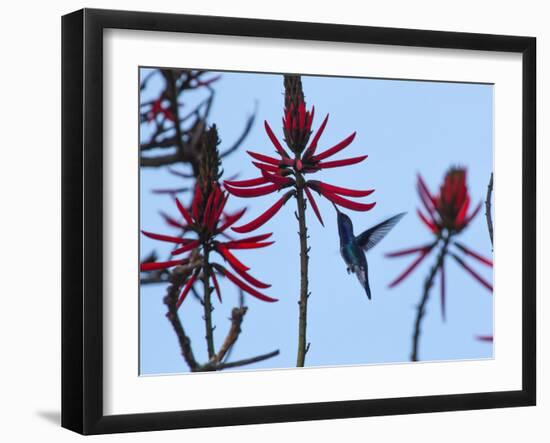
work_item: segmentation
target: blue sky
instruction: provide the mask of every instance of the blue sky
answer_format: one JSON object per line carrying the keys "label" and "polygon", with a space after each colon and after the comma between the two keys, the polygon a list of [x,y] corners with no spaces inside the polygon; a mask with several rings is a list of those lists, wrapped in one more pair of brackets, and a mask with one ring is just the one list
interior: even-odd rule
{"label": "blue sky", "polygon": [[[319,150],[330,147],[357,130],[353,144],[333,159],[368,154],[368,159],[360,164],[316,173],[315,178],[337,185],[361,189],[375,188],[377,192],[360,201],[376,201],[377,205],[369,212],[344,211],[351,217],[357,234],[389,216],[405,211],[409,212],[383,241],[367,254],[372,300],[368,300],[355,277],[347,274],[345,265],[340,256],[335,212],[328,200],[317,198],[325,223],[323,229],[309,207],[307,214],[310,239],[310,291],[307,340],[312,343],[305,362],[307,366],[327,366],[406,362],[410,354],[414,320],[424,280],[435,259],[432,255],[399,286],[389,290],[388,285],[411,261],[413,257],[387,259],[384,253],[426,243],[431,236],[415,214],[420,202],[415,190],[417,172],[422,174],[431,190],[435,192],[449,166],[458,165],[468,168],[468,185],[473,202],[484,200],[493,160],[493,87],[489,85],[435,82],[302,76],[307,106],[315,105],[316,117],[312,127],[316,129],[326,114],[330,113],[329,122],[319,144]],[[245,300],[249,307],[240,336],[231,356],[235,360],[280,349],[280,356],[238,370],[295,367],[297,345],[299,277],[299,249],[294,201],[290,201],[275,217],[256,233],[273,232],[274,245],[259,251],[239,251],[238,257],[251,267],[254,276],[273,285],[265,293],[279,299],[278,303],[265,303],[249,296]],[[257,172],[245,150],[249,149],[269,155],[275,151],[263,129],[263,120],[267,120],[282,141],[283,80],[281,75],[225,72],[214,85],[216,93],[210,120],[218,126],[222,151],[238,138],[248,115],[257,109],[257,119],[241,150],[223,160],[225,178],[237,173],[241,179],[257,177]],[[475,339],[476,335],[492,334],[493,328],[493,301],[491,295],[452,261],[447,261],[447,321],[441,320],[438,281],[432,291],[423,325],[419,351],[421,360],[475,359],[492,357],[492,345]],[[143,286],[140,291],[140,374],[158,374],[187,372],[175,336],[165,316],[165,306],[162,301],[166,284]],[[174,233],[158,215],[160,209],[177,216],[177,211],[170,196],[151,194],[153,188],[182,187],[182,180],[161,169],[141,168],[140,223],[142,228],[153,232]],[[202,306],[189,296],[180,309],[181,319],[191,338],[196,357],[201,361],[206,360]],[[218,346],[226,335],[231,308],[238,304],[238,290],[225,280],[222,284],[223,304],[214,301],[215,338]],[[482,210],[460,237],[461,241],[485,256],[491,256],[491,246]],[[254,199],[229,198],[228,209],[250,208],[242,221],[249,221],[274,202],[277,197],[273,195]],[[141,236],[141,250],[144,257],[154,248],[162,258],[169,253],[170,246]],[[157,97],[163,82],[158,75],[142,94],[143,101]],[[486,279],[491,280],[491,269],[469,261]],[[188,93],[189,104],[205,97],[201,91]],[[152,127],[146,124],[141,127],[141,138],[147,141]]]}

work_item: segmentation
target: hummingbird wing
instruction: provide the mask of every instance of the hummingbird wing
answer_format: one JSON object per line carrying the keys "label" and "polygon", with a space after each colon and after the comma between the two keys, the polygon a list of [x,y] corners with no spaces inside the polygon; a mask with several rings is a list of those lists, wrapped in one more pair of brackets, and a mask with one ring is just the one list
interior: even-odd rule
{"label": "hummingbird wing", "polygon": [[392,217],[380,223],[358,235],[356,238],[357,244],[366,251],[371,249],[383,239],[386,235],[401,219],[407,212],[403,212]]}

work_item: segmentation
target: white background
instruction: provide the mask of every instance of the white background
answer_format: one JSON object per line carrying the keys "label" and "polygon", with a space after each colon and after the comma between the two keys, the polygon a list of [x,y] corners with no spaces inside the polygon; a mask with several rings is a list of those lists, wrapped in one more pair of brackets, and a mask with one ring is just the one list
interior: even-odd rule
{"label": "white background", "polygon": [[[158,0],[153,3],[138,0],[102,2],[89,0],[85,3],[74,1],[6,3],[2,12],[1,42],[3,67],[1,71],[2,171],[0,175],[2,210],[1,248],[2,274],[0,322],[1,363],[0,368],[0,435],[4,441],[73,441],[83,438],[59,428],[60,390],[60,15],[83,6],[240,16],[476,32],[538,36],[538,63],[539,227],[545,224],[548,202],[544,207],[541,196],[547,195],[548,180],[542,178],[542,171],[550,168],[542,154],[544,123],[550,119],[542,110],[550,101],[549,93],[541,86],[541,80],[549,75],[550,36],[544,2],[528,1],[519,2],[471,1],[450,4],[438,1],[357,2],[345,0],[331,2],[279,0],[275,2],[247,2],[243,0],[174,3]],[[541,278],[539,282],[539,383],[537,407],[489,411],[475,411],[283,424],[122,435],[99,437],[93,441],[178,441],[196,439],[204,441],[244,442],[298,440],[331,441],[346,434],[351,440],[447,442],[480,441],[547,441],[549,436],[550,388],[544,377],[550,368],[549,353],[544,348],[550,336],[550,324],[543,321],[548,303],[543,297],[548,281]],[[539,232],[539,273],[550,265],[548,237]]]}

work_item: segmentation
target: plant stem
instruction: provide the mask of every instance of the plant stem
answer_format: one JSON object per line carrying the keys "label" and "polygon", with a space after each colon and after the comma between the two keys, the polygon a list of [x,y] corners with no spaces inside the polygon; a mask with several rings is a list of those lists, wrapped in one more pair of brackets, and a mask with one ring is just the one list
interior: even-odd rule
{"label": "plant stem", "polygon": [[167,294],[164,298],[164,302],[168,309],[166,316],[170,322],[178,339],[182,355],[188,366],[191,372],[197,371],[199,367],[198,363],[195,359],[191,345],[190,338],[187,336],[179,318],[176,305],[180,288],[184,282],[192,274],[192,267],[184,267],[183,266],[175,269],[170,276],[170,286],[168,287]]}
{"label": "plant stem", "polygon": [[418,361],[418,346],[421,330],[421,323],[425,313],[425,307],[429,298],[430,288],[432,287],[434,279],[443,262],[445,256],[446,254],[451,237],[450,233],[443,238],[443,243],[438,255],[436,261],[424,283],[424,291],[420,302],[417,308],[417,314],[415,322],[415,326],[413,336],[413,346],[410,358],[411,361]]}
{"label": "plant stem", "polygon": [[206,338],[208,355],[209,360],[215,357],[215,352],[212,321],[212,311],[210,279],[209,251],[205,246],[204,253],[203,278],[204,294],[203,304],[204,308],[204,316],[206,333],[205,338]]}
{"label": "plant stem", "polygon": [[309,346],[306,342],[307,317],[308,285],[308,256],[307,233],[305,209],[305,202],[303,188],[303,179],[300,174],[297,178],[296,194],[297,206],[297,217],[299,225],[300,251],[300,286],[299,313],[299,329],[298,340],[297,367],[304,367],[306,354]]}
{"label": "plant stem", "polygon": [[487,224],[491,243],[493,249],[493,225],[491,211],[491,199],[493,188],[493,173],[491,173],[490,180],[488,186],[486,199],[485,203],[486,215]]}

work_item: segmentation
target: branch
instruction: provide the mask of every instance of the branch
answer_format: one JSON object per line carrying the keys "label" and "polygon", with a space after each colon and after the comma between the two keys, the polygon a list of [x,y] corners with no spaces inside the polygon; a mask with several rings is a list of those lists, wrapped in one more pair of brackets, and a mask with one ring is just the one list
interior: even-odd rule
{"label": "branch", "polygon": [[255,119],[256,115],[256,109],[253,114],[249,116],[246,122],[245,127],[243,131],[240,136],[234,144],[222,153],[220,155],[220,160],[237,150],[248,135],[251,129]]}
{"label": "branch", "polygon": [[276,350],[269,353],[260,355],[250,358],[227,363],[221,363],[217,364],[213,363],[208,363],[200,368],[201,371],[214,371],[244,366],[266,360],[274,357],[280,354],[280,350]]}
{"label": "branch", "polygon": [[248,308],[244,306],[233,308],[231,315],[231,326],[225,340],[219,350],[214,359],[214,362],[217,363],[222,362],[227,353],[232,347],[236,342],[241,332],[241,325]]}
{"label": "branch", "polygon": [[169,148],[174,148],[177,142],[175,137],[167,137],[161,140],[157,140],[153,138],[148,142],[140,144],[140,150],[143,151],[160,148],[164,149]]}
{"label": "branch", "polygon": [[170,281],[170,279],[168,275],[169,274],[164,271],[156,271],[151,272],[148,272],[148,274],[152,274],[146,277],[140,278],[140,285],[155,284],[162,283],[166,283]]}
{"label": "branch", "polygon": [[145,167],[159,167],[173,164],[178,163],[182,161],[181,157],[177,154],[172,154],[170,155],[154,157],[146,157],[140,156],[140,166]]}
{"label": "branch", "polygon": [[493,223],[491,213],[491,197],[493,189],[493,173],[491,173],[490,180],[488,186],[486,199],[485,204],[487,224],[488,229],[492,248],[493,246]]}
{"label": "branch", "polygon": [[436,262],[432,268],[424,284],[424,291],[420,302],[417,308],[417,313],[413,336],[413,348],[410,356],[411,361],[418,361],[418,346],[421,330],[421,323],[425,313],[425,307],[429,297],[429,292],[436,274],[440,267],[442,266],[444,258],[446,254],[450,239],[450,235],[449,235],[443,239],[443,244],[437,257]]}
{"label": "branch", "polygon": [[183,283],[190,275],[193,270],[194,265],[190,265],[176,267],[172,272],[170,278],[171,285],[168,287],[167,294],[164,298],[164,302],[168,309],[166,316],[170,322],[176,334],[180,347],[182,355],[190,369],[193,373],[201,369],[195,358],[191,346],[191,340],[186,334],[177,312],[176,304],[178,299],[179,291]]}

